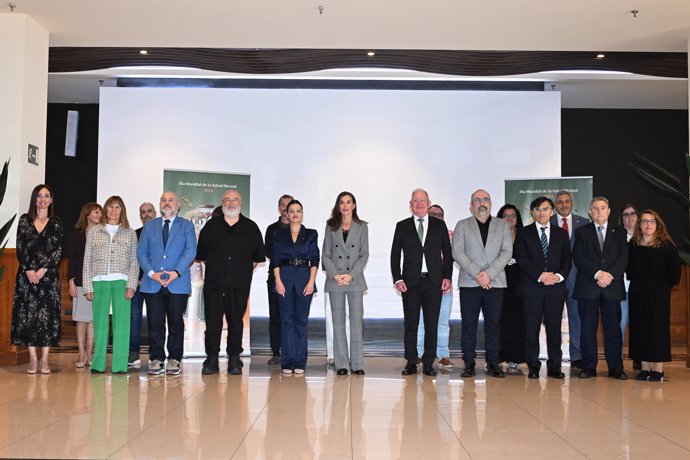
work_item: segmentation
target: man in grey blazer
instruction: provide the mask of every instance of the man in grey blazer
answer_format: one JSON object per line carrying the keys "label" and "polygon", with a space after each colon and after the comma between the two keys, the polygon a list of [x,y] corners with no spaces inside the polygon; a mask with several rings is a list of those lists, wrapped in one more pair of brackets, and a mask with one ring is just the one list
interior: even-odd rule
{"label": "man in grey blazer", "polygon": [[[573,261],[570,272],[566,280],[566,284],[567,294],[566,301],[569,331],[569,351],[571,367],[581,369],[582,363],[582,358],[580,344],[581,323],[578,310],[578,301],[573,298],[573,294],[577,273],[577,269]],[[572,213],[573,201],[570,192],[562,190],[556,193],[555,204],[557,213],[552,216],[550,224],[557,225],[568,232],[570,239],[571,252],[575,243],[575,231],[579,228],[586,225],[590,222],[589,218]]]}
{"label": "man in grey blazer", "polygon": [[480,311],[483,311],[484,318],[487,373],[494,377],[502,378],[506,376],[499,366],[500,342],[500,322],[504,288],[508,287],[504,269],[512,257],[513,244],[510,228],[504,220],[491,218],[491,197],[486,191],[479,189],[472,194],[470,204],[471,217],[458,221],[453,234],[453,257],[460,269],[458,280],[462,321],[462,334],[461,343],[465,365],[462,377],[471,377],[475,375],[475,364],[478,320]]}

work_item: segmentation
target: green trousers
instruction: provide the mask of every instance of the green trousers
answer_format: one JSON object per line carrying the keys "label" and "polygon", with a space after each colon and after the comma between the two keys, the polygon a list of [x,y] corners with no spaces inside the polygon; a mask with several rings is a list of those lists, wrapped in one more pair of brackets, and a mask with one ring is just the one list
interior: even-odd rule
{"label": "green trousers", "polygon": [[128,366],[129,337],[130,333],[130,300],[125,297],[126,289],[126,280],[117,280],[115,281],[93,281],[94,297],[93,301],[94,353],[91,368],[98,371],[104,372],[106,367],[106,358],[109,333],[109,310],[112,302],[112,318],[113,338],[111,372],[127,372]]}

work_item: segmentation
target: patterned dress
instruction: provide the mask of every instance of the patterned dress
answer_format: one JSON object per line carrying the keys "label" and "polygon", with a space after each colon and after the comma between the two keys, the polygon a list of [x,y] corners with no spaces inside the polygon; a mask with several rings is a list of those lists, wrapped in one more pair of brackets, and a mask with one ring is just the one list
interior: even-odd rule
{"label": "patterned dress", "polygon": [[[61,301],[59,285],[58,266],[62,252],[63,227],[59,218],[53,216],[40,234],[25,213],[19,218],[16,242],[16,250],[19,266],[16,278],[12,313],[11,344],[42,347],[59,345],[61,330]],[[38,284],[32,284],[26,276],[26,271],[39,269],[44,266],[47,271]]]}

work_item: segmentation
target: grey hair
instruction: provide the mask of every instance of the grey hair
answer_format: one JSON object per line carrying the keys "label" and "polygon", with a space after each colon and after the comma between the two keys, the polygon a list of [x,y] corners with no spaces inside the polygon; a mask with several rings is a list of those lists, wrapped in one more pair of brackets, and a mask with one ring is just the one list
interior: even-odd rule
{"label": "grey hair", "polygon": [[593,205],[594,202],[599,201],[604,201],[609,207],[609,200],[606,198],[602,196],[596,196],[595,198],[594,196],[590,202],[590,204],[589,208],[591,209]]}
{"label": "grey hair", "polygon": [[419,188],[415,188],[412,192],[411,197],[416,193],[420,192],[425,194],[427,197],[427,201],[429,198],[429,194],[425,189]]}

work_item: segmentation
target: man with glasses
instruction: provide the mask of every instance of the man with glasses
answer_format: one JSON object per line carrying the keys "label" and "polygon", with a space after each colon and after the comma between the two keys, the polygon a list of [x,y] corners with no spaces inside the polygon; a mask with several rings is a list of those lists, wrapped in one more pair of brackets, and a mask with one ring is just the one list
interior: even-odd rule
{"label": "man with glasses", "polygon": [[628,260],[628,248],[625,230],[621,227],[608,222],[610,211],[608,200],[603,197],[594,197],[590,204],[590,214],[593,222],[578,229],[573,250],[573,259],[578,271],[573,295],[578,301],[581,329],[580,343],[582,356],[582,369],[577,377],[584,378],[595,377],[598,357],[597,334],[600,313],[604,332],[605,346],[605,355],[608,366],[608,376],[615,379],[624,380],[628,378],[623,369],[622,352],[622,338],[620,326],[621,314],[620,302],[625,298],[623,279]]}
{"label": "man with glasses", "polygon": [[[580,319],[578,311],[578,302],[573,296],[573,292],[577,273],[577,269],[573,263],[570,272],[566,280],[566,285],[567,293],[566,302],[568,319],[569,339],[569,351],[571,367],[581,369],[580,332]],[[556,212],[551,219],[551,225],[557,225],[568,233],[570,240],[571,252],[575,242],[575,230],[590,223],[590,220],[586,217],[572,213],[573,205],[573,201],[570,192],[562,190],[556,193],[555,204]]]}
{"label": "man with glasses", "polygon": [[555,207],[551,199],[541,196],[532,201],[530,208],[534,222],[520,230],[516,237],[514,248],[514,257],[521,270],[517,286],[517,293],[523,301],[525,328],[525,358],[529,368],[528,379],[538,379],[541,363],[539,359],[539,337],[542,322],[545,327],[548,353],[547,368],[547,376],[561,380],[566,376],[561,370],[562,353],[561,348],[561,323],[566,292],[565,280],[571,268],[571,252],[567,232],[550,222]]}
{"label": "man with glasses", "polygon": [[258,263],[265,261],[265,250],[262,235],[256,223],[241,214],[242,197],[238,191],[232,189],[225,192],[222,199],[223,218],[214,218],[208,221],[200,232],[197,250],[196,259],[205,263],[204,294],[206,327],[205,334],[205,349],[207,357],[202,366],[202,374],[207,375],[219,373],[218,360],[224,316],[227,322],[228,329],[226,350],[228,355],[228,374],[241,376],[243,364],[241,360],[243,331],[243,317],[246,311],[253,271]]}
{"label": "man with glasses", "polygon": [[461,377],[473,377],[475,373],[475,366],[478,318],[481,310],[484,316],[485,341],[487,372],[490,376],[501,378],[506,376],[500,366],[500,322],[504,291],[507,286],[505,268],[512,256],[513,243],[510,228],[504,220],[491,218],[491,197],[486,191],[479,189],[471,195],[470,207],[471,217],[458,221],[453,234],[453,256],[460,268],[458,280],[462,321],[462,334],[461,343],[465,367]]}
{"label": "man with glasses", "polygon": [[[447,290],[451,282],[453,262],[447,228],[444,221],[430,217],[428,212],[430,204],[428,193],[421,189],[415,189],[412,194],[410,202],[410,209],[413,215],[397,223],[391,249],[391,271],[395,286],[402,296],[404,316],[404,341],[406,365],[401,375],[416,375],[417,335],[421,307],[424,316],[425,328],[424,351],[422,358],[424,375],[433,377],[437,374],[433,367],[437,345],[437,329],[442,290]],[[404,258],[401,271],[401,252]]]}

